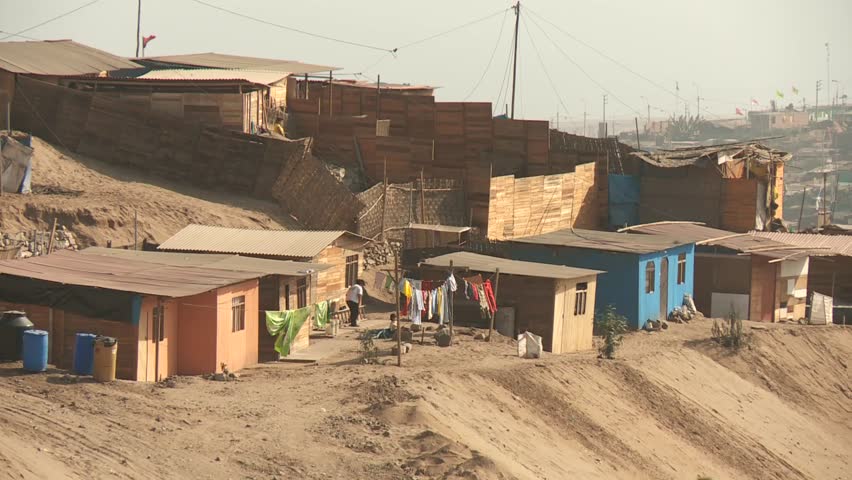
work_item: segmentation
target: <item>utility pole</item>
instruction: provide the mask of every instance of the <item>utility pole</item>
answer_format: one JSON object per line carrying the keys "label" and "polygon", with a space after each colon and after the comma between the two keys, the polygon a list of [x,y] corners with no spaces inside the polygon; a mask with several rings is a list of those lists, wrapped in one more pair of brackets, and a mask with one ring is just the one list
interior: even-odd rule
{"label": "utility pole", "polygon": [[583,120],[583,135],[584,137],[587,136],[587,128],[586,124],[587,118],[587,112],[585,108],[584,107]]}
{"label": "utility pole", "polygon": [[139,55],[140,44],[141,32],[141,0],[137,0],[137,19],[136,42],[136,48],[135,55],[138,59]]}
{"label": "utility pole", "polygon": [[[828,42],[825,43],[826,53],[826,75],[827,73],[826,82],[826,87],[828,94],[828,100],[827,105],[832,105],[831,90],[830,67],[830,46]],[[829,119],[831,115],[831,111],[829,109]]]}
{"label": "utility pole", "polygon": [[520,6],[520,0],[518,0],[513,8],[514,8],[516,16],[514,40],[513,69],[513,76],[511,110],[511,119],[515,119],[515,103],[516,91],[517,69],[518,42],[519,32]]}
{"label": "utility pole", "polygon": [[607,136],[606,133],[606,128],[607,122],[606,115],[607,95],[608,94],[603,94],[603,98],[602,102],[603,108],[602,112],[603,118],[603,122],[605,126],[605,137]]}
{"label": "utility pole", "polygon": [[814,120],[818,122],[818,117],[819,93],[821,89],[822,80],[817,80],[816,82],[815,111]]}

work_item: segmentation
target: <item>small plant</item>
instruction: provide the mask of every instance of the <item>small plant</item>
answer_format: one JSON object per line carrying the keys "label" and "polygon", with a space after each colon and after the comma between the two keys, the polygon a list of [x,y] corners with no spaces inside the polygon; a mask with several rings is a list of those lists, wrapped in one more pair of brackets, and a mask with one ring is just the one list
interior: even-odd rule
{"label": "small plant", "polygon": [[375,345],[373,335],[369,331],[365,331],[359,336],[360,344],[360,351],[363,364],[370,364],[375,363],[378,356],[378,349]]}
{"label": "small plant", "polygon": [[747,337],[743,332],[743,324],[741,319],[738,318],[732,306],[731,312],[726,320],[714,319],[711,329],[711,334],[712,338],[723,346],[734,349],[738,349],[746,343]]}
{"label": "small plant", "polygon": [[622,344],[623,336],[627,331],[627,322],[625,317],[616,313],[614,306],[608,305],[603,312],[596,313],[595,320],[595,324],[603,336],[604,342],[599,351],[601,358],[612,359],[617,349]]}
{"label": "small plant", "polygon": [[704,475],[698,475],[697,478],[697,480],[713,480],[712,477]]}

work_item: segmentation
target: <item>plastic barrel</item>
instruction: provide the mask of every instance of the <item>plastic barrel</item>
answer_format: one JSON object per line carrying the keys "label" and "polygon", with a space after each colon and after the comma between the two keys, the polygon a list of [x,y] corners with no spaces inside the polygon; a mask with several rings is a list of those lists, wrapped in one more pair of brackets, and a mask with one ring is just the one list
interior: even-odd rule
{"label": "plastic barrel", "polygon": [[23,333],[23,368],[28,371],[33,372],[42,372],[46,370],[48,359],[48,332],[40,330],[28,330]]}
{"label": "plastic barrel", "polygon": [[102,336],[96,338],[94,344],[94,365],[93,376],[96,381],[103,382],[115,381],[115,377],[117,358],[117,341],[115,338]]}
{"label": "plastic barrel", "polygon": [[77,333],[74,351],[73,366],[73,371],[79,375],[91,375],[93,369],[94,341],[97,335],[86,333]]}

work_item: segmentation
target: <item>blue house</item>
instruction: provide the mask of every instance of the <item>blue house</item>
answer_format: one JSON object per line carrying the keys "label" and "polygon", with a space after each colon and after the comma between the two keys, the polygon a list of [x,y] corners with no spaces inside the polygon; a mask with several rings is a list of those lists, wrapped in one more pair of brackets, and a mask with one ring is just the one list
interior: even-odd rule
{"label": "blue house", "polygon": [[685,294],[693,295],[694,258],[695,244],[670,237],[573,229],[566,230],[509,240],[504,246],[505,254],[514,259],[601,270],[606,272],[598,276],[595,310],[602,311],[607,305],[613,305],[618,313],[627,318],[629,326],[634,329],[643,328],[648,320],[656,320],[667,317],[674,308],[682,305]]}

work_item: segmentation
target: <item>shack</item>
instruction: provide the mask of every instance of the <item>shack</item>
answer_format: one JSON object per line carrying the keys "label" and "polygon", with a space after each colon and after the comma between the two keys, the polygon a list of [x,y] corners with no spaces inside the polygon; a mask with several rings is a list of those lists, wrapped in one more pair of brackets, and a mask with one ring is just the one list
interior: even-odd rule
{"label": "shack", "polygon": [[[515,338],[517,334],[526,331],[542,336],[544,350],[554,353],[566,353],[592,349],[594,313],[597,277],[602,271],[499,258],[470,252],[454,252],[424,260],[414,271],[425,279],[445,279],[451,264],[458,277],[480,274],[496,275],[499,270],[499,287],[496,297],[497,306],[496,329],[502,334]],[[455,322],[483,325],[478,301],[467,300],[460,291],[454,298]]]}
{"label": "shack", "polygon": [[614,176],[610,181],[610,191],[619,195],[610,205],[610,226],[617,228],[636,224],[676,220],[701,222],[708,226],[736,232],[761,231],[769,229],[770,223],[778,223],[782,217],[782,205],[784,194],[784,167],[792,155],[751,141],[741,143],[662,150],[651,153],[638,151],[630,154],[632,159],[639,162],[639,175]]}
{"label": "shack", "polygon": [[258,280],[266,273],[158,264],[136,259],[61,251],[49,255],[17,260],[0,261],[0,299],[3,308],[25,310],[38,328],[49,332],[49,360],[61,368],[72,368],[75,334],[83,332],[118,338],[117,378],[138,381],[159,381],[171,375],[193,375],[220,371],[223,363],[233,372],[258,362],[258,317],[250,313],[258,310]]}
{"label": "shack", "polygon": [[809,300],[816,293],[833,297],[834,309],[834,322],[839,323],[852,323],[852,236],[770,232],[757,232],[757,236],[783,243],[792,247],[796,247],[807,250],[810,260],[807,281],[807,290]]}
{"label": "shack", "polygon": [[157,250],[169,252],[230,254],[278,260],[289,260],[329,265],[329,268],[312,273],[311,284],[316,286],[312,291],[316,296],[308,301],[340,300],[348,287],[354,284],[360,274],[364,247],[370,240],[346,231],[297,231],[245,229],[191,224],[175,234],[159,246]]}
{"label": "shack", "polygon": [[[265,312],[291,310],[307,307],[315,302],[315,274],[330,269],[330,265],[313,263],[271,260],[233,255],[173,253],[169,252],[152,252],[95,247],[91,247],[80,251],[84,254],[107,256],[116,258],[133,259],[160,265],[168,265],[177,267],[188,266],[246,272],[260,272],[266,274],[259,278],[258,303],[258,362],[276,361],[280,357],[274,348],[275,338],[269,335],[265,327]],[[311,329],[311,322],[306,322],[296,336],[290,348],[291,354],[309,347]]]}
{"label": "shack", "polygon": [[627,318],[630,327],[636,329],[643,328],[647,321],[667,318],[668,314],[683,303],[684,295],[693,295],[694,256],[695,244],[677,238],[575,229],[566,229],[544,234],[513,239],[502,244],[503,251],[511,258],[522,260],[606,271],[598,277],[594,308],[599,312],[611,304],[619,314]]}
{"label": "shack", "polygon": [[674,238],[695,243],[695,302],[699,311],[714,318],[728,318],[733,314],[737,319],[771,322],[783,320],[798,320],[806,317],[809,264],[808,251],[750,233],[736,233],[712,228],[693,222],[660,222],[624,228],[624,231]]}
{"label": "shack", "polygon": [[405,248],[409,248],[413,249],[420,248],[447,247],[460,247],[468,243],[471,227],[466,227],[443,225],[419,224],[411,223],[405,231]]}

